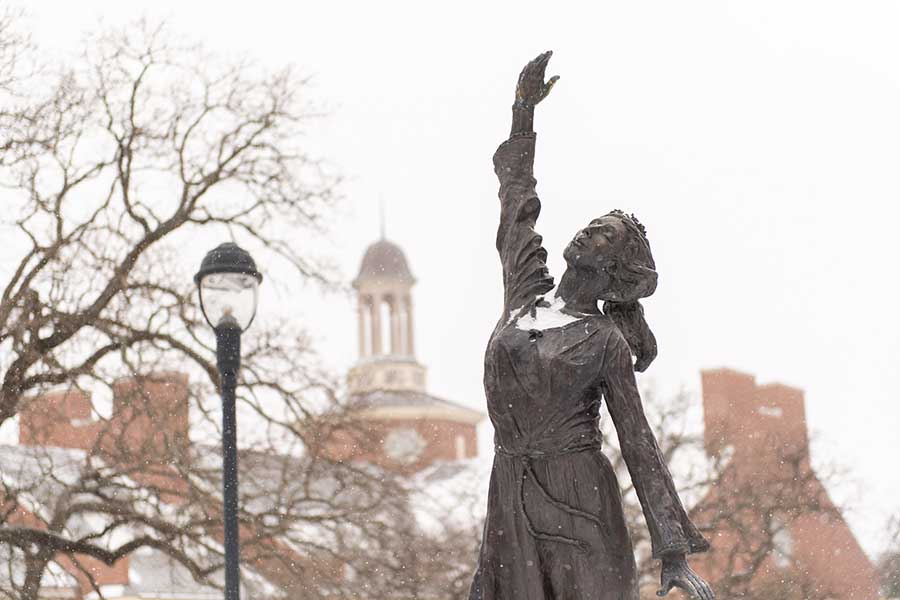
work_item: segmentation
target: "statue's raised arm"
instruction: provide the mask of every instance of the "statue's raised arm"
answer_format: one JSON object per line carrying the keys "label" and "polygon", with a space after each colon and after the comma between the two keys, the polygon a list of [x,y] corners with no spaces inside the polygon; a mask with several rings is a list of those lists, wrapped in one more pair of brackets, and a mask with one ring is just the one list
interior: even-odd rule
{"label": "statue's raised arm", "polygon": [[535,189],[536,183],[533,173],[535,138],[533,127],[535,106],[547,96],[559,77],[555,76],[545,82],[545,70],[552,53],[548,51],[529,62],[519,74],[512,112],[512,124],[510,138],[499,147],[494,156],[494,168],[500,183],[501,218],[497,236],[497,245],[503,267],[505,315],[522,307],[553,288],[553,278],[549,275],[546,265],[547,254],[541,245],[543,239],[533,229],[540,211],[540,203]]}

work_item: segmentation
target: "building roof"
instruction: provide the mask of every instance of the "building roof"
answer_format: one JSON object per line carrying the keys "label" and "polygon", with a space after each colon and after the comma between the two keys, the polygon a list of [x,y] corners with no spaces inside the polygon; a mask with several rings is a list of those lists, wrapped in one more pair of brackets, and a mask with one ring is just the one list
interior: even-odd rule
{"label": "building roof", "polygon": [[493,453],[468,459],[453,461],[439,461],[414,475],[410,485],[414,492],[411,502],[413,513],[420,528],[425,532],[431,534],[438,534],[453,530],[480,529],[484,520],[493,458]]}
{"label": "building roof", "polygon": [[407,260],[403,251],[398,245],[385,239],[381,239],[368,247],[362,260],[358,276],[354,282],[355,287],[365,281],[379,280],[396,281],[412,284],[416,281],[409,268]]}
{"label": "building roof", "polygon": [[[145,548],[129,554],[129,583],[122,588],[122,595],[126,597],[132,596],[149,598],[156,597],[189,598],[193,600],[215,600],[221,597],[222,592],[217,588],[197,582],[186,568],[177,561],[161,552]],[[224,585],[221,571],[210,575],[219,585]]]}
{"label": "building roof", "polygon": [[469,407],[422,392],[412,391],[398,391],[378,390],[353,396],[351,400],[352,408],[371,413],[373,416],[403,418],[414,417],[446,418],[450,420],[478,423],[485,417],[483,413]]}

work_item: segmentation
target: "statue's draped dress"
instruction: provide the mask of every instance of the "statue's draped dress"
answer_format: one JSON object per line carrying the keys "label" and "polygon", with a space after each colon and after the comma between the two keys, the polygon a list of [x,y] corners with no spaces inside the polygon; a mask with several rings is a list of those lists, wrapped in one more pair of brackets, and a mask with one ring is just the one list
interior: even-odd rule
{"label": "statue's draped dress", "polygon": [[497,242],[503,269],[505,308],[486,348],[484,380],[489,415],[495,430],[495,451],[481,551],[470,593],[470,600],[633,600],[638,598],[636,567],[623,512],[619,487],[611,464],[601,452],[598,426],[600,399],[605,398],[619,437],[621,449],[644,512],[655,558],[669,552],[696,552],[708,549],[708,543],[687,516],[641,406],[629,346],[614,323],[604,314],[576,319],[560,327],[528,330],[517,321],[535,315],[543,294],[553,289],[540,236],[533,229],[540,210],[533,174],[535,134],[515,135],[498,148],[493,161],[500,184],[501,216]]}

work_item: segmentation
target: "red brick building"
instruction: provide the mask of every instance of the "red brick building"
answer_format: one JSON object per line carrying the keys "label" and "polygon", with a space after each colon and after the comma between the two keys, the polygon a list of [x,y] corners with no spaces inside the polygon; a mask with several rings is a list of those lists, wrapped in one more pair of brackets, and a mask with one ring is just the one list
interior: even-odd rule
{"label": "red brick building", "polygon": [[692,513],[697,523],[713,524],[711,552],[694,561],[711,581],[721,581],[718,593],[727,597],[878,600],[879,596],[875,570],[810,465],[809,446],[803,390],[780,384],[757,385],[754,376],[727,369],[703,370],[702,384],[705,425],[704,440],[707,454],[725,465],[719,482]]}

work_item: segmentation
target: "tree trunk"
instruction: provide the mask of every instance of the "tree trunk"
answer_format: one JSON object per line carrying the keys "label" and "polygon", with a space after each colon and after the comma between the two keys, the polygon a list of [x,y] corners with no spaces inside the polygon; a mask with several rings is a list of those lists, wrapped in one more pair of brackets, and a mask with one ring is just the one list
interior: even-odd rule
{"label": "tree trunk", "polygon": [[42,577],[46,569],[49,559],[43,552],[36,555],[27,555],[25,561],[26,568],[24,581],[21,589],[20,600],[39,600],[39,595]]}

